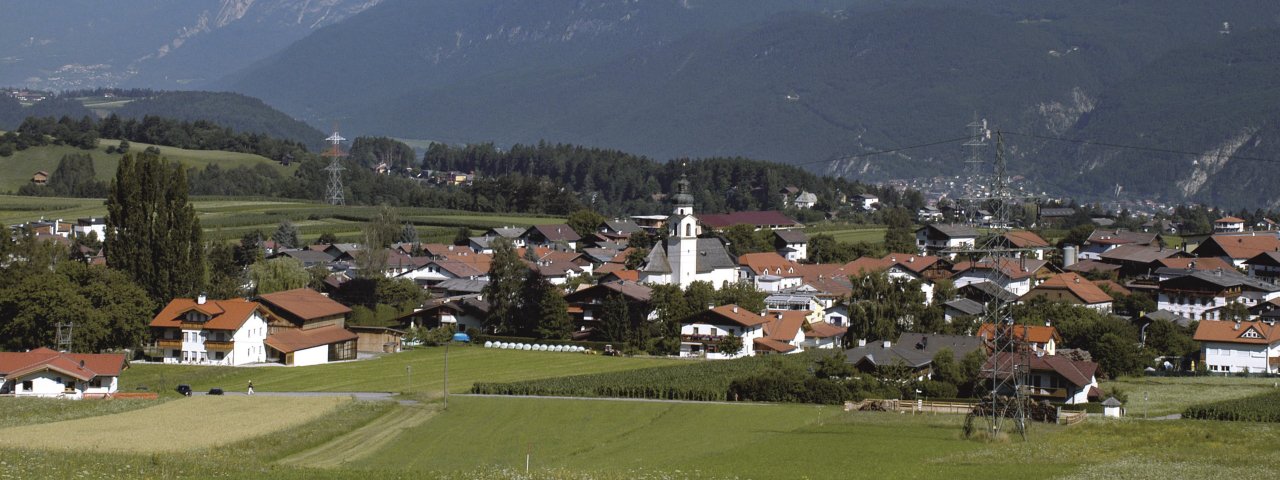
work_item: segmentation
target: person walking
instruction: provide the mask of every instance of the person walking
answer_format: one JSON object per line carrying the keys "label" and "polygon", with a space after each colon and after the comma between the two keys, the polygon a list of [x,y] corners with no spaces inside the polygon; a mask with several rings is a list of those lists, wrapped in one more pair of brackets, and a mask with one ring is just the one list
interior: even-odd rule
{"label": "person walking", "polygon": [[254,394],[254,388],[251,379],[248,383],[247,394],[251,396]]}

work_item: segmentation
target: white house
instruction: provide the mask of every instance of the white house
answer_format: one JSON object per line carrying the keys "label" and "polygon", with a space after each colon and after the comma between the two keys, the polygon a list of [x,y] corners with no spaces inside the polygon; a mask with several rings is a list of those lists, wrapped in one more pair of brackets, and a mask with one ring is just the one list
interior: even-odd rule
{"label": "white house", "polygon": [[796,262],[806,260],[807,258],[807,248],[808,236],[803,231],[795,230],[784,230],[780,231],[775,231],[775,245],[778,254],[787,260]]}
{"label": "white house", "polygon": [[16,397],[40,397],[74,399],[95,398],[105,398],[114,395],[118,388],[118,376],[126,367],[124,354],[82,354],[58,352],[47,348],[38,348],[27,352],[0,352],[0,395],[12,395]]}
{"label": "white house", "polygon": [[1280,286],[1243,275],[1233,270],[1218,270],[1210,271],[1196,270],[1185,275],[1174,277],[1161,281],[1157,301],[1157,309],[1171,312],[1193,320],[1223,320],[1223,310],[1231,303],[1238,303],[1250,308],[1280,296]]}
{"label": "white house", "polygon": [[1234,216],[1227,216],[1214,221],[1213,229],[1215,233],[1237,233],[1244,232],[1244,228],[1245,220]]}
{"label": "white house", "polygon": [[880,203],[880,200],[877,196],[869,194],[859,194],[853,196],[854,204],[863,210],[869,211],[874,209],[876,204]]}
{"label": "white house", "polygon": [[[681,338],[680,357],[704,357],[708,359],[727,359],[754,355],[756,347],[755,340],[764,336],[764,325],[773,319],[763,314],[757,314],[739,306],[730,304],[705,310],[681,321]],[[740,350],[734,353],[721,352],[721,343],[727,336],[740,338],[741,346]]]}
{"label": "white house", "polygon": [[165,363],[184,363],[234,366],[267,361],[267,353],[264,342],[269,333],[266,317],[268,312],[261,304],[243,299],[219,300],[208,300],[202,295],[195,299],[180,298],[172,300],[150,323],[154,340],[153,349]]}
{"label": "white house", "polygon": [[958,288],[973,284],[989,282],[1019,297],[1029,292],[1034,285],[1037,277],[1048,263],[1042,260],[1026,259],[985,259],[977,262],[963,262],[957,263],[954,269],[956,273],[953,279],[954,285]]}
{"label": "white house", "polygon": [[1201,344],[1202,350],[1201,361],[1211,373],[1274,373],[1278,371],[1277,364],[1280,360],[1280,330],[1274,322],[1252,321],[1237,322],[1231,321],[1204,320],[1199,322],[1194,339]]}
{"label": "white house", "polygon": [[97,239],[101,240],[105,238],[105,231],[106,223],[104,218],[100,217],[91,217],[89,218],[78,218],[76,224],[73,228],[74,237],[81,238],[87,237],[91,232],[95,235]]}
{"label": "white house", "polygon": [[802,192],[794,199],[794,204],[797,208],[806,209],[811,209],[816,204],[817,200],[816,195],[810,192]]}
{"label": "white house", "polygon": [[955,249],[972,248],[975,244],[979,233],[971,227],[965,225],[949,224],[931,224],[916,230],[916,237],[917,245],[920,254],[941,256],[948,259],[955,259]]}

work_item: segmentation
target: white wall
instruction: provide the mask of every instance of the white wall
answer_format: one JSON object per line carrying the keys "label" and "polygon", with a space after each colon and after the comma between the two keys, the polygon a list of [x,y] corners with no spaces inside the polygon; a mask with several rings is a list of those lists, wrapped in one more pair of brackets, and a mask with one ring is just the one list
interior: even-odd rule
{"label": "white wall", "polygon": [[[13,379],[13,393],[19,397],[57,397],[64,394],[64,382],[70,381],[75,383],[75,392],[65,395],[69,398],[79,399],[87,383],[53,371],[45,371]],[[27,381],[32,382],[31,389],[23,389],[23,384]]]}
{"label": "white wall", "polygon": [[1257,373],[1274,371],[1274,369],[1268,371],[1268,357],[1276,356],[1280,351],[1280,343],[1270,345],[1229,343],[1221,342],[1202,342],[1202,351],[1204,355],[1206,368],[1212,373],[1234,373],[1247,371]]}
{"label": "white wall", "polygon": [[255,311],[246,322],[233,335],[234,347],[223,360],[220,364],[229,365],[242,365],[252,363],[261,363],[266,361],[266,349],[263,343],[267,335],[268,330],[266,321]]}
{"label": "white wall", "polygon": [[293,353],[293,366],[306,366],[328,363],[328,344],[297,351]]}

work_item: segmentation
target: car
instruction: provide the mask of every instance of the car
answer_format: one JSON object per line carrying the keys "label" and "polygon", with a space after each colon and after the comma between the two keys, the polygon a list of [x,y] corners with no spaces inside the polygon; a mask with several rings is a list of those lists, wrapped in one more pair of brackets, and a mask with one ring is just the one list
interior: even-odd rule
{"label": "car", "polygon": [[217,387],[213,387],[215,388],[212,388],[208,391],[208,395],[222,395],[224,394],[223,389]]}
{"label": "car", "polygon": [[176,389],[178,393],[184,396],[192,396],[192,391],[191,387],[187,384],[179,384]]}

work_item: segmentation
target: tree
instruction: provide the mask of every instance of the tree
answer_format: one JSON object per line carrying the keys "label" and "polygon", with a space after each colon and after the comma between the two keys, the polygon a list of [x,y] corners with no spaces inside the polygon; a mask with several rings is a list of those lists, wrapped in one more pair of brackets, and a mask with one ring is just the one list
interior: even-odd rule
{"label": "tree", "polygon": [[271,238],[276,242],[278,247],[291,249],[301,247],[301,242],[299,239],[299,230],[290,220],[286,219],[281,222]]}
{"label": "tree", "polygon": [[536,332],[539,338],[563,340],[569,339],[573,329],[572,321],[568,313],[568,304],[558,288],[541,275],[530,275],[530,281],[535,285],[528,290],[538,295],[538,304]]}
{"label": "tree", "polygon": [[306,287],[311,282],[311,276],[300,261],[287,257],[280,257],[274,259],[262,261],[251,265],[249,269],[249,276],[254,285],[255,291],[258,295]]}
{"label": "tree", "polygon": [[185,171],[177,164],[172,164],[155,154],[146,153],[139,155],[127,154],[121,160],[106,202],[107,211],[105,248],[108,265],[125,273],[147,291],[153,300],[159,303],[178,297],[193,296],[201,290],[204,273],[202,234],[199,222],[188,200]]}
{"label": "tree", "polygon": [[695,310],[690,308],[683,291],[676,285],[664,284],[660,285],[653,285],[650,294],[650,304],[656,313],[657,341],[650,353],[673,355],[678,354],[680,347],[680,337],[681,321],[693,314]]}
{"label": "tree", "polygon": [[579,236],[586,237],[594,233],[599,226],[608,219],[594,210],[584,208],[573,212],[567,218],[566,222]]}
{"label": "tree", "polygon": [[891,252],[900,253],[909,253],[917,251],[914,228],[910,213],[901,207],[884,210],[884,218],[888,228],[885,235],[885,248]]}
{"label": "tree", "polygon": [[1130,340],[1113,333],[1106,333],[1090,351],[1102,372],[1111,378],[1116,378],[1123,375],[1139,375],[1149,362],[1137,345]]}
{"label": "tree", "polygon": [[521,294],[528,269],[518,256],[509,241],[505,239],[495,239],[491,245],[495,250],[489,273],[490,280],[481,293],[491,307],[484,323],[486,328],[493,333],[509,333],[516,330],[518,316],[523,305]]}
{"label": "tree", "polygon": [[419,243],[419,235],[417,230],[410,222],[405,222],[400,234],[399,239],[400,243],[415,244]]}
{"label": "tree", "polygon": [[960,363],[961,377],[963,381],[957,384],[960,395],[965,396],[977,396],[988,391],[990,388],[983,388],[982,370],[987,360],[986,351],[982,348],[977,348],[964,356]]}
{"label": "tree", "polygon": [[234,252],[235,263],[242,267],[247,267],[262,260],[264,253],[260,244],[263,237],[262,231],[257,230],[244,234]]}
{"label": "tree", "polygon": [[963,367],[956,359],[954,351],[949,348],[943,348],[936,353],[932,359],[931,366],[932,373],[931,380],[947,383],[956,386],[960,385],[968,380],[964,377]]}
{"label": "tree", "polygon": [[11,286],[0,291],[0,346],[7,350],[20,350],[41,347],[54,347],[54,334],[58,322],[74,321],[73,352],[92,352],[121,348],[136,348],[147,335],[147,326],[155,307],[147,293],[121,272],[74,262],[63,262],[54,270],[26,276]]}
{"label": "tree", "polygon": [[404,278],[383,278],[377,279],[375,287],[375,303],[393,307],[400,313],[409,312],[420,307],[425,299],[425,293],[423,289],[410,279]]}
{"label": "tree", "polygon": [[470,230],[466,227],[459,227],[455,234],[453,242],[454,245],[463,246],[469,245],[470,241]]}
{"label": "tree", "polygon": [[329,245],[336,243],[338,243],[338,238],[333,232],[327,231],[321,233],[318,238],[317,242],[318,244]]}
{"label": "tree", "polygon": [[243,276],[244,267],[237,264],[235,258],[236,248],[230,244],[223,242],[212,242],[206,246],[205,256],[207,263],[206,270],[208,274],[204,293],[213,298],[225,299],[241,296],[242,292]]}
{"label": "tree", "polygon": [[745,282],[737,282],[725,286],[716,292],[718,298],[717,305],[722,305],[735,304],[740,307],[755,313],[760,313],[764,311],[766,306],[764,301],[768,294],[755,288],[752,284]]}
{"label": "tree", "polygon": [[602,306],[601,319],[601,333],[605,341],[614,342],[626,342],[630,335],[630,317],[629,308],[625,297],[617,293],[611,293],[606,296]]}

